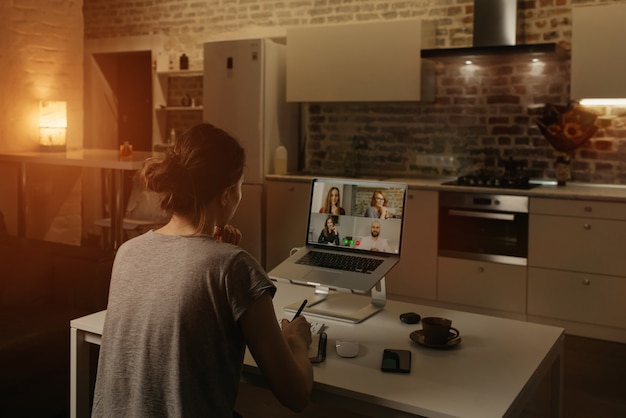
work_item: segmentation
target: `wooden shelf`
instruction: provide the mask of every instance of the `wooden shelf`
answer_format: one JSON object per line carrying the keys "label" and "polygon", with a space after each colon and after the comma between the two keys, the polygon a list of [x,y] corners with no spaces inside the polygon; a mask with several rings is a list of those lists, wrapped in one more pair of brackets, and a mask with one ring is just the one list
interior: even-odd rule
{"label": "wooden shelf", "polygon": [[170,71],[157,71],[156,74],[160,76],[169,77],[194,77],[203,76],[203,71],[201,70],[172,70]]}
{"label": "wooden shelf", "polygon": [[203,110],[203,106],[169,106],[165,107],[160,107],[155,109],[155,110],[160,111],[201,111]]}

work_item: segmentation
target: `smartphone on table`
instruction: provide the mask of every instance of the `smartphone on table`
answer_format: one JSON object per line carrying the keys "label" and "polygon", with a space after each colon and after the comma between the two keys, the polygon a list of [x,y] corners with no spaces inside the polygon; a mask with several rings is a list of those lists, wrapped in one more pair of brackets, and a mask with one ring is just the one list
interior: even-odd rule
{"label": "smartphone on table", "polygon": [[381,370],[385,372],[406,373],[410,373],[411,365],[411,351],[407,350],[399,349],[384,349],[382,359],[381,366]]}

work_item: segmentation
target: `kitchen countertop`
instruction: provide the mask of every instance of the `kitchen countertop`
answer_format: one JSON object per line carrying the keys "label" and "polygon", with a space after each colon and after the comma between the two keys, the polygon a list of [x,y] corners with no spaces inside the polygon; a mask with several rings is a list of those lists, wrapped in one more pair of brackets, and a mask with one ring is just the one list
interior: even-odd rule
{"label": "kitchen countertop", "polygon": [[[494,188],[448,185],[442,185],[443,182],[455,180],[457,177],[427,178],[410,178],[395,177],[391,178],[380,178],[375,180],[405,183],[411,188],[415,189],[439,191],[469,192],[476,193],[518,195],[534,197],[582,200],[591,200],[626,203],[626,185],[612,185],[570,182],[563,186],[557,186],[555,181],[531,181],[531,183],[539,183],[541,186],[526,190],[498,188]],[[283,175],[266,175],[267,179],[308,182],[317,177],[327,177],[332,178],[337,176],[316,176],[309,174],[292,173]]]}

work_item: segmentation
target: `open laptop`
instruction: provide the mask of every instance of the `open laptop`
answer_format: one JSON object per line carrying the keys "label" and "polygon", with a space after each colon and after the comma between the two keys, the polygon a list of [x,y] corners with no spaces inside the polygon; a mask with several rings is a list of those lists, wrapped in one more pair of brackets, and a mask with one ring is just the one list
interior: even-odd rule
{"label": "open laptop", "polygon": [[[320,178],[312,180],[308,219],[301,248],[269,272],[270,277],[277,280],[358,293],[366,293],[376,285],[400,259],[407,185],[397,183],[348,179],[334,179]],[[356,264],[343,264],[346,257],[360,260],[351,262]],[[336,205],[341,209],[331,209]]]}

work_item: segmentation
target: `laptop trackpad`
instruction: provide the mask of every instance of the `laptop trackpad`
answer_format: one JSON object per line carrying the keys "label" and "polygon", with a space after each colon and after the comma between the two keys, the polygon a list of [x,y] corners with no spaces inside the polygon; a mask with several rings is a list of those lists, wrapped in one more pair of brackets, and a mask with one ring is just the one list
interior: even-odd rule
{"label": "laptop trackpad", "polygon": [[332,284],[332,281],[341,277],[341,273],[337,273],[321,271],[317,270],[312,270],[304,275],[303,279],[309,282],[320,283],[329,283],[329,280]]}

